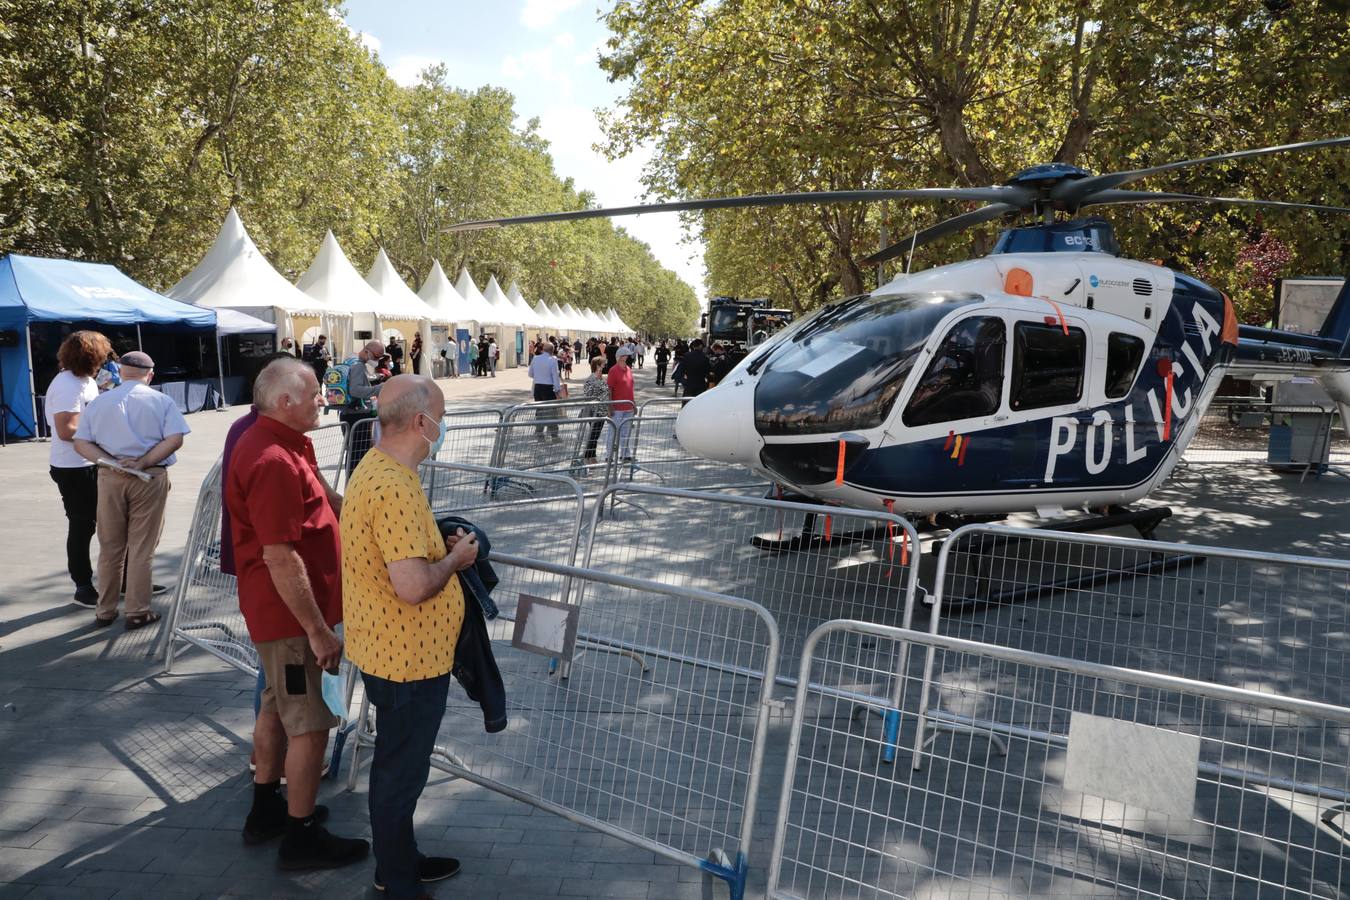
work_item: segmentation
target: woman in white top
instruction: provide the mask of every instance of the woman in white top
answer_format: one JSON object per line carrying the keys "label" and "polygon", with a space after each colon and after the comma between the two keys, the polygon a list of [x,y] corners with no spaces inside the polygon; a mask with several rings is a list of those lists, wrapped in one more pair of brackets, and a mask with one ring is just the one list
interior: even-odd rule
{"label": "woman in white top", "polygon": [[89,546],[95,532],[98,493],[96,467],[74,450],[73,438],[85,407],[100,394],[94,377],[111,352],[110,341],[101,333],[93,331],[77,331],[65,338],[58,351],[58,360],[61,370],[46,389],[44,409],[51,436],[49,474],[59,489],[68,523],[66,550],[68,571],[75,585],[74,604],[93,609],[99,595],[94,585]]}

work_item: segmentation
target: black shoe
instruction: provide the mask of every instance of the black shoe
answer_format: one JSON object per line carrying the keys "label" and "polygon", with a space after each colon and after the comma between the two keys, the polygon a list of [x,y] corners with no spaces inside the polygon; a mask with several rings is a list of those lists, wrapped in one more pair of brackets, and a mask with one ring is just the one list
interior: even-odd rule
{"label": "black shoe", "polygon": [[[281,801],[280,805],[263,813],[251,811],[247,819],[242,833],[244,843],[251,846],[267,842],[285,833],[287,825],[287,811],[284,795],[276,794]],[[315,805],[313,816],[316,825],[326,822],[329,817],[329,808],[323,805]]]}
{"label": "black shoe", "polygon": [[366,858],[369,852],[369,844],[365,839],[344,838],[331,834],[321,825],[314,823],[304,829],[303,838],[288,833],[281,843],[278,852],[278,868],[285,870],[321,869],[336,868],[360,861]]}
{"label": "black shoe", "polygon": [[[457,859],[445,857],[421,857],[419,861],[418,872],[420,883],[430,883],[447,879],[457,874],[460,870],[460,863]],[[374,889],[383,893],[386,889],[377,872],[374,879]]]}
{"label": "black shoe", "polygon": [[98,592],[96,588],[91,584],[83,585],[77,587],[72,598],[72,604],[83,608],[92,609],[97,606]]}

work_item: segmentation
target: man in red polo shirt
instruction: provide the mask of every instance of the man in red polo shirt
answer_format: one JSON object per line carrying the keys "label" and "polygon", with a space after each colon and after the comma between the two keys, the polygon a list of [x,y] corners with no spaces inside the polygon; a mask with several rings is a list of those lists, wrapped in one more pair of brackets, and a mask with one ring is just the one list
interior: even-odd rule
{"label": "man in red polo shirt", "polygon": [[[323,400],[313,370],[302,362],[280,360],[261,370],[253,389],[259,420],[238,439],[223,496],[231,519],[240,606],[267,680],[253,737],[256,766],[253,804],[244,828],[245,842],[256,843],[285,832],[277,860],[283,869],[331,868],[364,859],[369,849],[365,840],[339,838],[326,831],[314,811],[328,731],[338,723],[322,698],[321,671],[339,667],[343,645],[332,629],[342,620],[340,545],[337,516],[319,474],[311,441],[303,433],[317,427]],[[284,803],[279,790],[283,770],[289,787]]]}

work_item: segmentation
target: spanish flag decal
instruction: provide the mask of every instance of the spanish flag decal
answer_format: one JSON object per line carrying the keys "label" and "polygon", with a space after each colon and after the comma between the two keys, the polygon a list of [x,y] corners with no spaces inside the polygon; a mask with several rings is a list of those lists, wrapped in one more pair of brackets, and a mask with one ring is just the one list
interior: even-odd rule
{"label": "spanish flag decal", "polygon": [[970,440],[961,435],[956,435],[954,431],[949,431],[947,439],[944,445],[944,452],[950,452],[950,458],[958,461],[958,466],[963,466],[964,464],[966,453]]}

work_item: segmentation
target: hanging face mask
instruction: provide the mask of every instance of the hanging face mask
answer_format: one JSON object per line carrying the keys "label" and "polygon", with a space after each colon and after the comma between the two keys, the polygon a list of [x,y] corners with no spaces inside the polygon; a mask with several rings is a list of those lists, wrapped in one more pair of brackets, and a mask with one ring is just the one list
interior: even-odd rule
{"label": "hanging face mask", "polygon": [[436,421],[438,432],[437,436],[434,440],[426,438],[424,433],[422,437],[429,442],[429,449],[428,458],[434,460],[438,455],[443,445],[446,434],[446,425],[443,418]]}

